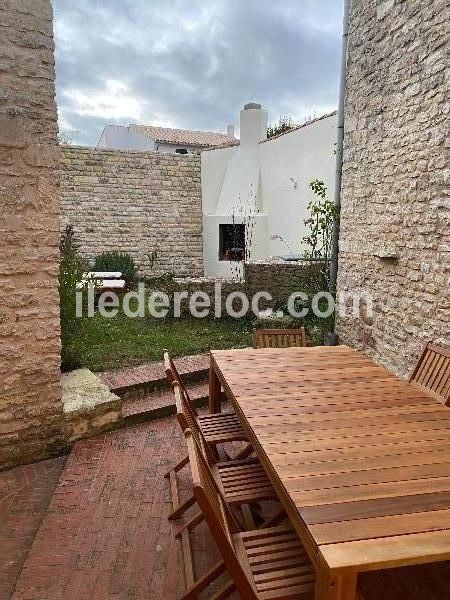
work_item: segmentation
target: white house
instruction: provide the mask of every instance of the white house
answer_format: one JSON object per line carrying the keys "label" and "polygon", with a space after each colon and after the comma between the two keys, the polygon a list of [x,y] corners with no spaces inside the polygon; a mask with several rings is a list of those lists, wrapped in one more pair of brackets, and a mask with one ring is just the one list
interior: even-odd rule
{"label": "white house", "polygon": [[234,137],[234,126],[230,125],[227,128],[227,133],[222,133],[203,131],[187,130],[141,125],[118,126],[114,125],[106,125],[98,141],[97,148],[126,150],[153,151],[184,154],[196,152],[197,153],[203,150],[216,147],[231,146],[239,144],[239,140]]}
{"label": "white house", "polygon": [[337,130],[337,116],[335,112],[310,121],[276,137],[267,140],[267,114],[259,104],[252,103],[246,105],[240,113],[240,145],[201,152],[202,196],[205,277],[235,277],[241,273],[242,259],[257,260],[274,256],[301,255],[305,248],[301,241],[306,232],[304,221],[307,217],[307,204],[314,197],[309,185],[315,178],[324,181],[331,199],[334,195],[335,159],[335,149]]}

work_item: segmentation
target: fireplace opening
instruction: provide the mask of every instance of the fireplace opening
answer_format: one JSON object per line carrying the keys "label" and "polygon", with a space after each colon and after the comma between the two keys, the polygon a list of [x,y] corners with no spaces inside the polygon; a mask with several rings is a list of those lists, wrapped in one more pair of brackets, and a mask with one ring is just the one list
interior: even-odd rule
{"label": "fireplace opening", "polygon": [[219,261],[243,261],[245,257],[245,224],[219,224]]}

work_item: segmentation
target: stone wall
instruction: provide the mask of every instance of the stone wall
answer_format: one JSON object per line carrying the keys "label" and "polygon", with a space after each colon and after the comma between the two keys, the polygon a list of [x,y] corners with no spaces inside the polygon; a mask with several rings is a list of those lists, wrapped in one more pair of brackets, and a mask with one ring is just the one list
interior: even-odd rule
{"label": "stone wall", "polygon": [[54,99],[54,69],[51,4],[49,0],[3,0],[0,4],[0,291],[2,296],[0,308],[0,468],[49,456],[62,447],[62,410],[60,387],[59,301],[57,288],[59,227],[57,177],[58,152],[56,143],[57,117]]}
{"label": "stone wall", "polygon": [[278,259],[271,261],[251,262],[245,264],[244,273],[246,292],[250,298],[260,291],[265,291],[271,294],[273,301],[272,307],[277,309],[285,307],[291,294],[295,292],[302,292],[312,294],[322,290],[321,264],[316,262],[302,262],[284,261]]}
{"label": "stone wall", "polygon": [[[63,148],[61,183],[61,211],[63,228],[68,222],[73,226],[82,254],[91,261],[101,252],[116,250],[131,253],[143,275],[171,272],[178,276],[198,276],[203,274],[201,189],[200,176],[200,157],[195,155],[172,155],[155,152],[146,152],[103,150],[68,146]],[[148,255],[153,251],[157,251],[158,259],[152,271]]]}
{"label": "stone wall", "polygon": [[361,2],[353,0],[351,10],[348,64],[340,253],[338,289],[373,295],[375,306],[374,318],[342,318],[337,325],[341,341],[364,350],[396,373],[403,374],[409,370],[424,341],[430,339],[450,345],[450,207],[445,182],[448,177],[448,107],[446,103],[449,75],[447,47],[450,31],[447,0],[368,0]]}

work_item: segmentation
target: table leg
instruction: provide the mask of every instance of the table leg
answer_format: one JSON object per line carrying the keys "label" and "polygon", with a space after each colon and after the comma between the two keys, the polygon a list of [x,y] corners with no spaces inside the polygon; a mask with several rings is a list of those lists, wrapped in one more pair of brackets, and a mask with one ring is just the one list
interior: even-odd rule
{"label": "table leg", "polygon": [[328,566],[324,561],[320,561],[317,566],[316,577],[316,585],[315,600],[357,600],[357,573],[353,572],[334,572],[330,570]]}
{"label": "table leg", "polygon": [[221,385],[219,380],[215,372],[212,360],[211,358],[211,364],[209,374],[209,413],[217,413],[221,411]]}

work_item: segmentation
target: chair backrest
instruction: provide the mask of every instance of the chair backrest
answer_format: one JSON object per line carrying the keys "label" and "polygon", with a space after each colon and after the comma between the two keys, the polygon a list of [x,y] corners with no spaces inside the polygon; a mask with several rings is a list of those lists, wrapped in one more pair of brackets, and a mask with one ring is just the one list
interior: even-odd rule
{"label": "chair backrest", "polygon": [[302,347],[306,346],[305,329],[303,328],[296,329],[256,329],[253,333],[254,348],[267,348],[271,347],[275,348]]}
{"label": "chair backrest", "polygon": [[172,388],[176,383],[183,392],[183,396],[190,406],[190,412],[197,417],[198,413],[193,404],[186,387],[176,367],[174,362],[166,350],[164,353],[164,364],[167,381]]}
{"label": "chair backrest", "polygon": [[434,393],[440,401],[447,405],[450,405],[450,348],[442,347],[429,342],[425,346],[410,376],[409,380]]}
{"label": "chair backrest", "polygon": [[192,411],[191,403],[186,398],[182,388],[176,383],[174,383],[173,388],[177,413],[177,419],[181,429],[185,433],[187,429],[190,429],[195,440],[209,464],[214,464],[216,461],[213,453],[205,438],[202,430],[198,423],[196,415]]}
{"label": "chair backrest", "polygon": [[232,534],[241,530],[216,482],[209,466],[201,452],[190,429],[185,432],[193,483],[194,494],[200,509],[215,541],[229,573],[232,578],[241,597],[247,600],[259,600],[256,592],[239,561],[232,540]]}

